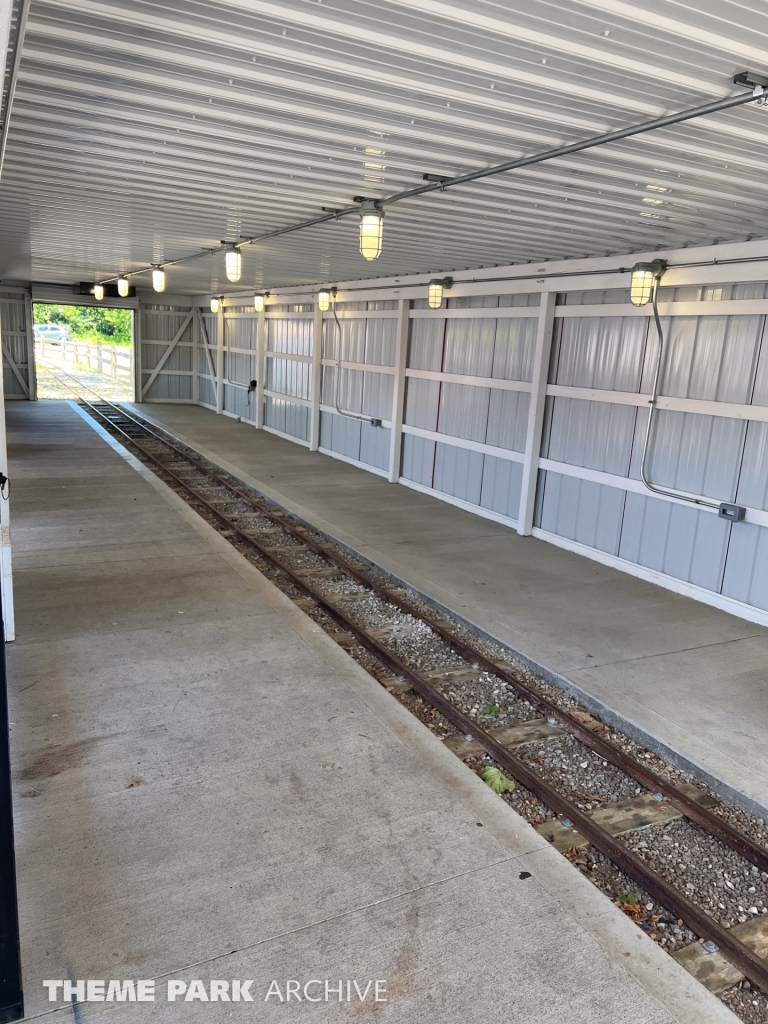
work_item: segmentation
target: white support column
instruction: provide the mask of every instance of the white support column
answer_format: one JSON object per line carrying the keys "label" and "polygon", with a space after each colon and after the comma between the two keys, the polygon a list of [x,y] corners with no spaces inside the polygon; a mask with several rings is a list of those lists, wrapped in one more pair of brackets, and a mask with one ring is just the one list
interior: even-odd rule
{"label": "white support column", "polygon": [[191,326],[192,354],[192,364],[191,399],[194,404],[197,404],[199,400],[199,382],[198,377],[199,347],[202,343],[200,321],[200,311],[198,307],[197,314],[193,318]]}
{"label": "white support column", "polygon": [[525,458],[523,469],[517,529],[520,535],[530,535],[532,531],[543,426],[545,403],[553,332],[556,292],[542,292],[538,322],[526,438]]}
{"label": "white support column", "polygon": [[322,378],[323,324],[323,314],[316,300],[313,324],[312,376],[311,401],[312,399],[309,446],[310,451],[317,451],[319,447],[320,433],[320,414]]}
{"label": "white support column", "polygon": [[258,314],[257,337],[257,357],[256,424],[257,428],[264,428],[264,396],[266,365],[266,340],[267,330],[266,309]]}
{"label": "white support column", "polygon": [[217,414],[222,414],[224,407],[224,333],[225,329],[224,308],[224,303],[220,301],[217,317],[217,342],[216,375],[217,381],[216,386]]}
{"label": "white support column", "polygon": [[142,365],[141,336],[141,306],[133,312],[133,377],[135,398],[134,402],[139,403],[143,402],[142,389],[143,382]]}
{"label": "white support column", "polygon": [[[6,484],[5,493],[9,497],[4,497],[0,493],[0,585],[2,589],[2,605],[5,641],[9,642],[15,639],[15,626],[12,578],[9,485]],[[4,382],[0,373],[0,470],[6,477],[8,474],[5,407],[4,400]]]}
{"label": "white support column", "polygon": [[399,481],[401,460],[406,379],[406,372],[410,322],[410,308],[411,304],[409,299],[399,299],[395,353],[395,373],[393,391],[393,400],[389,474],[388,481],[394,483]]}
{"label": "white support column", "polygon": [[25,318],[27,337],[27,357],[29,392],[29,401],[37,401],[37,386],[35,356],[35,348],[33,324],[33,306],[32,302],[31,291],[25,292]]}

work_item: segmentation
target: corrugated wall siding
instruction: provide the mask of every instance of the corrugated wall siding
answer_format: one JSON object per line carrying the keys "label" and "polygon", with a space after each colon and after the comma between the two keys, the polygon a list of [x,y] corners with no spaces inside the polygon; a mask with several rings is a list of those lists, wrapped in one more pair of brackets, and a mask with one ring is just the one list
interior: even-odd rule
{"label": "corrugated wall siding", "polygon": [[[512,382],[531,382],[537,315],[535,308],[531,316],[417,317],[412,320],[408,361],[402,472],[404,479],[510,520],[517,520],[529,405],[528,390],[517,390]],[[449,308],[492,308],[499,305],[499,298],[485,297],[480,300],[451,300]],[[506,296],[504,305],[529,306],[538,305],[539,296]],[[458,377],[473,378],[473,383],[459,383]],[[474,442],[476,447],[463,446],[456,441]]]}
{"label": "corrugated wall siding", "polygon": [[[323,321],[323,351],[320,434],[320,449],[384,472],[389,469],[394,376],[397,302],[389,300],[355,303],[338,303],[336,311],[339,317],[326,316]],[[382,420],[382,427],[351,417],[345,413]],[[366,316],[368,312],[378,315]]]}
{"label": "corrugated wall siding", "polygon": [[[768,563],[768,528],[753,523],[730,523],[707,510],[653,496],[644,488],[624,489],[616,478],[614,486],[546,469],[540,476],[537,523],[543,530],[738,601],[768,610],[768,587],[763,582]],[[550,383],[622,393],[615,403],[558,396],[548,398],[542,455],[553,462],[638,481],[640,456],[647,423],[647,407],[619,403],[628,393],[649,394],[658,351],[656,330],[648,318],[610,316],[564,318],[557,322]],[[666,350],[659,393],[664,396],[743,405],[768,403],[768,344],[765,339],[765,315],[717,315],[717,300],[758,296],[735,294],[740,286],[725,286],[721,289],[686,289],[683,294],[662,296],[675,301],[712,301],[712,315],[663,317]],[[659,409],[654,414],[647,473],[654,484],[719,501],[737,501],[756,509],[768,509],[768,424],[706,413]],[[601,301],[589,295],[585,305]]]}
{"label": "corrugated wall siding", "polygon": [[29,399],[33,389],[30,384],[30,361],[28,325],[28,305],[24,292],[0,290],[0,332],[2,337],[4,394],[6,399]]}
{"label": "corrugated wall siding", "polygon": [[[635,310],[623,288],[558,295],[547,383],[534,519],[536,534],[635,571],[691,585],[688,592],[714,595],[768,612],[768,413],[768,345],[764,309],[737,302],[768,299],[767,285],[740,284],[660,290],[666,344],[659,407],[655,410],[647,469],[656,485],[715,501],[736,501],[748,507],[748,521],[732,525],[704,507],[652,494],[640,480],[640,464],[658,348],[657,333],[647,310]],[[315,311],[312,306],[271,306],[266,316],[263,423],[267,429],[396,479],[513,526],[517,522],[523,477],[540,300],[539,294],[453,299],[440,311],[429,310],[425,299],[411,303],[405,372],[401,462],[391,467],[399,310],[397,301],[343,303],[323,317],[320,365],[314,362]],[[258,315],[243,307],[225,313],[223,412],[257,423],[255,397],[248,401],[247,384],[257,378]],[[195,375],[197,401],[216,409],[217,317],[205,314],[210,352],[205,353],[199,324]],[[180,374],[185,364],[181,353],[164,375]],[[164,324],[167,338],[182,310]],[[316,372],[320,381],[320,396],[312,394]],[[314,432],[312,415],[319,415],[319,438]],[[381,428],[365,420],[382,419]]]}
{"label": "corrugated wall siding", "polygon": [[191,306],[157,304],[142,304],[138,312],[142,401],[185,402],[196,400],[193,389],[194,323],[194,312]]}

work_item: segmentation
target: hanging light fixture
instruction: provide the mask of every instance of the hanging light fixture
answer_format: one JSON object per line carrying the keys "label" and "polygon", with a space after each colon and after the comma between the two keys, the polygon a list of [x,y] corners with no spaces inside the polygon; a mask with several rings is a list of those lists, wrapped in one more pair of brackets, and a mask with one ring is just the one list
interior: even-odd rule
{"label": "hanging light fixture", "polygon": [[630,301],[637,306],[644,306],[651,300],[656,284],[666,269],[666,263],[662,260],[656,260],[652,262],[641,262],[634,265],[631,272],[630,293]]}
{"label": "hanging light fixture", "polygon": [[361,214],[359,240],[360,252],[366,260],[371,261],[377,258],[382,250],[383,222],[384,213],[376,206],[375,200],[363,200],[361,207]]}
{"label": "hanging light fixture", "polygon": [[94,285],[94,295],[97,301],[102,301],[104,297],[104,288],[103,284],[98,283]]}
{"label": "hanging light fixture", "polygon": [[318,295],[318,307],[321,312],[327,312],[330,306],[330,292],[326,290],[321,290]]}
{"label": "hanging light fixture", "polygon": [[129,282],[127,278],[120,276],[117,281],[117,288],[119,296],[124,298],[128,296],[130,288]]}
{"label": "hanging light fixture", "polygon": [[429,283],[428,292],[428,304],[431,309],[439,309],[442,305],[444,289],[450,289],[453,284],[453,279],[449,277],[441,279],[434,279]]}
{"label": "hanging light fixture", "polygon": [[265,293],[260,293],[255,295],[254,300],[254,305],[255,311],[260,313],[264,311],[266,299],[269,297],[269,292]]}
{"label": "hanging light fixture", "polygon": [[227,279],[233,283],[237,283],[240,279],[242,271],[242,255],[239,249],[232,245],[225,251],[225,270]]}
{"label": "hanging light fixture", "polygon": [[219,298],[212,298],[210,301],[210,309],[211,313],[216,314],[219,312],[220,302]]}
{"label": "hanging light fixture", "polygon": [[165,288],[166,280],[165,272],[159,267],[154,267],[152,273],[152,279],[153,289],[157,292],[163,292]]}

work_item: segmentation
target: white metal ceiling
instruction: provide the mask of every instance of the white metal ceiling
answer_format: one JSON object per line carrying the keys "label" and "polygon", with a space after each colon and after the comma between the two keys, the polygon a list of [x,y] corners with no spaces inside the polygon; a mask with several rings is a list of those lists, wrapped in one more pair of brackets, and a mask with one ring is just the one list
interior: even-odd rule
{"label": "white metal ceiling", "polygon": [[[56,282],[99,279],[302,220],[360,195],[383,196],[421,183],[423,172],[454,175],[732,94],[731,75],[740,70],[768,71],[768,5],[758,0],[641,0],[370,0],[168,0],[32,0],[0,192],[0,277]],[[749,105],[595,150],[403,202],[386,212],[383,255],[370,265],[359,256],[353,217],[245,249],[242,288],[610,253],[768,235],[768,108]],[[187,292],[228,291],[221,257],[206,256],[168,273],[168,289]]]}

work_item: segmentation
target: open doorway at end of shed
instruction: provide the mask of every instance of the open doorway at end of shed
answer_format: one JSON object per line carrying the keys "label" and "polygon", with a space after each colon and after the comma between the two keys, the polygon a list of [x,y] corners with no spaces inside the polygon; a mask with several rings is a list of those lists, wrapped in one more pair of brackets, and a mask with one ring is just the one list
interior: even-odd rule
{"label": "open doorway at end of shed", "polygon": [[70,398],[84,386],[99,396],[113,400],[132,401],[134,397],[134,315],[133,310],[89,305],[58,305],[36,301],[33,305],[33,323],[37,393],[39,400]]}

